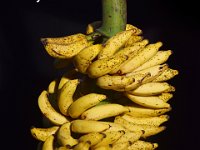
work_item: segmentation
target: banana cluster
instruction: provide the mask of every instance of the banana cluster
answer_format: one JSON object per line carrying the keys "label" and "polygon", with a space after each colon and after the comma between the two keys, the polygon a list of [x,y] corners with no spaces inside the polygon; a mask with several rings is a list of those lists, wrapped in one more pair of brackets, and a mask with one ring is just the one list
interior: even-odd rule
{"label": "banana cluster", "polygon": [[169,101],[173,96],[174,89],[176,88],[167,82],[178,74],[178,70],[171,69],[167,63],[168,58],[172,54],[172,50],[162,50],[162,42],[151,43],[141,35],[143,30],[129,24],[126,25],[126,30],[118,33],[112,37],[102,40],[95,34],[95,28],[99,27],[101,22],[96,22],[88,25],[85,34],[80,33],[63,37],[49,38],[42,38],[41,40],[47,53],[55,59],[55,68],[64,68],[70,64],[74,66],[74,70],[69,71],[58,78],[50,82],[48,88],[42,91],[38,98],[38,106],[42,114],[44,127],[40,128],[34,126],[30,129],[32,136],[40,142],[38,149],[47,150],[152,150],[158,148],[158,143],[154,143],[146,140],[150,137],[160,133],[166,129],[164,123],[168,121],[170,117],[166,113],[172,110]]}

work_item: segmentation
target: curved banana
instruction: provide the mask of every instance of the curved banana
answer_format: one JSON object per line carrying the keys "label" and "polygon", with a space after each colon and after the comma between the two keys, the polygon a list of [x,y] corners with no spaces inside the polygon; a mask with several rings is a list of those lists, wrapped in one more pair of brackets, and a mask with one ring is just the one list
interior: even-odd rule
{"label": "curved banana", "polygon": [[169,120],[169,116],[167,115],[163,115],[151,117],[136,117],[125,114],[121,116],[122,118],[126,120],[135,124],[141,124],[155,126],[159,126],[165,122]]}
{"label": "curved banana", "polygon": [[49,55],[55,58],[66,59],[67,59],[71,58],[78,54],[81,50],[90,45],[90,43],[86,40],[88,39],[82,39],[78,41],[76,41],[74,42],[66,45],[60,44],[48,43],[44,43],[44,45],[45,49]]}
{"label": "curved banana", "polygon": [[155,79],[154,78],[153,82],[161,82],[169,80],[173,78],[174,76],[178,75],[179,71],[178,73],[178,70],[174,70],[174,69],[169,68],[166,70],[159,76]]}
{"label": "curved banana", "polygon": [[86,35],[85,35],[81,33],[76,33],[78,34],[69,35],[61,37],[45,38],[41,38],[41,42],[43,43],[47,43],[60,44],[66,45],[80,40],[85,39],[86,39]]}
{"label": "curved banana", "polygon": [[89,150],[90,146],[91,143],[88,141],[84,142],[80,142],[76,145],[75,146],[73,149],[74,150]]}
{"label": "curved banana", "polygon": [[170,104],[169,104],[165,102],[157,96],[137,96],[130,94],[126,93],[125,95],[132,101],[137,104],[148,108],[153,108],[157,109],[162,108],[170,108]]}
{"label": "curved banana", "polygon": [[38,104],[41,111],[43,115],[47,117],[51,122],[57,125],[61,125],[65,123],[65,122],[69,122],[66,117],[56,111],[51,105],[48,99],[48,92],[44,90],[40,95],[38,99]]}
{"label": "curved banana", "polygon": [[138,71],[152,67],[158,65],[165,63],[168,59],[171,54],[172,54],[172,50],[167,50],[163,51],[165,50],[161,50],[159,51],[150,59],[145,63],[134,70],[134,71]]}
{"label": "curved banana", "polygon": [[163,93],[157,97],[159,97],[159,98],[165,102],[169,102],[167,101],[170,100],[173,96],[173,94],[171,93]]}
{"label": "curved banana", "polygon": [[119,32],[117,34],[108,39],[104,45],[105,45],[104,47],[98,55],[98,59],[108,58],[109,57],[116,53],[120,48],[124,46],[126,42],[131,36],[134,32],[133,30],[127,30]]}
{"label": "curved banana", "polygon": [[101,141],[102,141],[103,137],[104,139],[106,135],[104,133],[94,132],[92,133],[90,133],[83,135],[79,138],[79,142],[85,142],[90,141],[91,145],[90,143],[91,146],[95,145]]}
{"label": "curved banana", "polygon": [[68,114],[73,118],[77,118],[84,112],[88,109],[96,105],[103,100],[107,99],[106,98],[106,95],[94,93],[90,93],[90,94],[85,95],[79,98],[71,104],[68,110]]}
{"label": "curved banana", "polygon": [[99,121],[85,120],[80,120],[76,119],[78,120],[73,120],[71,123],[71,130],[76,133],[84,133],[88,134],[86,133],[96,132],[100,132],[104,131],[110,127],[108,124],[103,123]]}
{"label": "curved banana", "polygon": [[86,34],[90,34],[94,32],[95,30],[96,29],[100,27],[102,23],[101,21],[95,21],[93,22],[88,24],[86,28]]}
{"label": "curved banana", "polygon": [[52,135],[50,135],[44,142],[42,146],[42,150],[54,150],[54,145],[53,144],[54,140],[54,136]]}
{"label": "curved banana", "polygon": [[132,34],[136,35],[138,35],[142,34],[142,30],[135,26],[131,24],[126,24],[126,30],[133,30],[135,32]]}
{"label": "curved banana", "polygon": [[101,146],[105,146],[111,144],[112,144],[116,141],[123,135],[124,135],[125,132],[123,130],[121,131],[112,131],[103,133],[105,134],[105,137],[98,143],[96,145],[92,146],[92,148],[96,148]]}
{"label": "curved banana", "polygon": [[129,116],[140,117],[150,117],[159,116],[164,114],[170,111],[171,111],[172,108],[171,107],[169,108],[156,109],[146,108],[139,105],[132,104],[131,106],[125,106],[128,110],[129,108],[129,112],[125,114],[131,115]]}
{"label": "curved banana", "polygon": [[128,130],[133,131],[144,131],[144,132],[141,137],[146,138],[150,136],[152,136],[157,134],[165,130],[167,128],[164,126],[155,126],[140,124],[135,124],[126,120],[119,116],[115,117],[115,118],[114,122],[122,125]]}
{"label": "curved banana", "polygon": [[65,83],[61,89],[58,94],[58,100],[57,98],[58,104],[58,106],[62,114],[67,115],[69,114],[67,112],[69,107],[73,102],[73,96],[79,83],[79,80],[77,79],[73,79],[75,80],[70,80],[66,83]]}
{"label": "curved banana", "polygon": [[124,47],[130,47],[136,43],[137,42],[138,42],[142,41],[144,37],[142,36],[137,35],[133,35],[126,41],[128,42],[126,42]]}
{"label": "curved banana", "polygon": [[47,91],[48,93],[53,94],[57,92],[58,84],[58,79],[54,79],[56,80],[52,80],[49,85]]}
{"label": "curved banana", "polygon": [[153,143],[140,140],[137,141],[132,144],[132,145],[127,148],[127,150],[153,150],[157,148],[158,148],[158,143]]}
{"label": "curved banana", "polygon": [[121,66],[119,71],[120,71],[121,74],[125,74],[131,72],[146,62],[154,56],[162,45],[162,42],[158,42],[156,43],[147,45],[144,49],[135,56],[131,57]]}
{"label": "curved banana", "polygon": [[126,91],[129,93],[134,95],[143,96],[147,96],[156,95],[160,94],[164,92],[173,92],[175,91],[175,87],[171,86],[169,83],[165,82],[148,82],[150,83],[143,84],[134,90],[132,91]]}
{"label": "curved banana", "polygon": [[59,127],[57,126],[51,126],[53,127],[45,128],[41,128],[31,127],[30,131],[31,131],[32,136],[36,139],[41,141],[45,141],[49,136],[54,134],[58,131]]}
{"label": "curved banana", "polygon": [[59,129],[57,133],[57,141],[60,145],[64,146],[69,145],[71,147],[77,144],[78,144],[78,140],[73,138],[71,135],[71,131],[70,126],[71,128],[71,124],[72,123],[68,122],[64,124],[59,128]]}
{"label": "curved banana", "polygon": [[111,117],[116,116],[123,113],[129,111],[125,107],[119,104],[105,104],[103,105],[95,106],[82,113],[81,118],[81,119],[90,120],[99,120]]}
{"label": "curved banana", "polygon": [[96,45],[92,45],[87,47],[82,50],[74,57],[73,62],[75,66],[78,70],[80,72],[85,74],[87,69],[92,62],[93,58],[94,60],[95,58],[99,53],[102,49],[103,48],[102,44],[94,44]]}

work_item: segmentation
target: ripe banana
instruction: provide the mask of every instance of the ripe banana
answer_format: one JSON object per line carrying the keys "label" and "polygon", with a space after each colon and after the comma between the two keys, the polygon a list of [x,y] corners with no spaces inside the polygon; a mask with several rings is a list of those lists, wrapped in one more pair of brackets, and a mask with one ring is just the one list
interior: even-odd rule
{"label": "ripe banana", "polygon": [[68,114],[73,118],[77,118],[84,112],[88,109],[96,105],[103,100],[107,99],[106,98],[106,95],[94,93],[90,93],[90,94],[85,95],[79,98],[71,104],[68,110]]}
{"label": "ripe banana", "polygon": [[90,43],[86,40],[88,39],[81,39],[83,40],[76,41],[72,43],[65,45],[61,44],[47,43],[43,43],[45,48],[45,49],[49,55],[55,58],[66,59],[68,59],[73,57],[78,54],[81,50],[90,45]]}
{"label": "ripe banana", "polygon": [[162,45],[162,42],[155,42],[157,43],[147,45],[144,49],[135,56],[134,57],[130,57],[120,68],[120,70],[119,70],[121,74],[125,74],[131,72],[135,69],[142,65],[143,64],[155,55],[159,49]]}
{"label": "ripe banana", "polygon": [[131,142],[127,141],[128,142],[120,143],[116,143],[115,145],[115,143],[111,145],[112,149],[113,150],[127,150],[127,149],[131,144]]}
{"label": "ripe banana", "polygon": [[76,133],[80,133],[85,134],[93,132],[100,132],[104,131],[110,127],[108,124],[103,123],[99,121],[87,120],[82,120],[76,119],[78,120],[73,120],[71,123],[71,130]]}
{"label": "ripe banana", "polygon": [[159,126],[165,122],[169,120],[169,116],[167,115],[163,115],[151,117],[137,117],[131,116],[127,114],[125,114],[121,116],[122,118],[126,120],[135,124],[141,124],[155,126]]}
{"label": "ripe banana", "polygon": [[132,34],[136,35],[138,35],[142,34],[142,30],[135,26],[131,24],[126,24],[126,30],[133,30],[135,32]]}
{"label": "ripe banana", "polygon": [[57,133],[57,140],[60,145],[64,146],[69,145],[69,146],[73,146],[77,144],[78,144],[78,140],[73,138],[71,135],[71,131],[70,126],[71,128],[71,124],[72,123],[68,122],[64,124],[59,128],[59,129]]}
{"label": "ripe banana", "polygon": [[58,105],[61,112],[63,114],[68,116],[68,113],[67,112],[69,107],[73,102],[73,96],[79,83],[78,79],[73,79],[75,80],[70,80],[66,83],[63,86],[59,92],[58,97]]}
{"label": "ripe banana", "polygon": [[72,149],[65,146],[61,146],[55,149],[56,150],[72,150]]}
{"label": "ripe banana", "polygon": [[101,146],[94,148],[90,149],[93,150],[112,150],[111,147],[112,149],[111,145],[104,145],[106,146]]}
{"label": "ripe banana", "polygon": [[44,142],[42,146],[42,150],[54,150],[54,144],[53,146],[54,140],[54,136],[52,135],[50,135]]}
{"label": "ripe banana", "polygon": [[93,22],[88,24],[86,28],[86,34],[90,34],[94,32],[95,30],[96,29],[100,27],[102,23],[101,21],[95,21]]}
{"label": "ripe banana", "polygon": [[153,150],[157,148],[158,146],[158,144],[157,143],[153,143],[140,140],[137,141],[132,144],[132,145],[127,148],[127,150]]}
{"label": "ripe banana", "polygon": [[41,111],[43,115],[47,117],[51,122],[57,125],[61,125],[65,123],[65,122],[69,122],[69,120],[64,116],[55,110],[51,105],[48,99],[48,95],[47,91],[43,90],[38,99],[38,104]]}
{"label": "ripe banana", "polygon": [[169,83],[165,82],[148,82],[150,83],[143,84],[134,90],[132,91],[127,91],[131,94],[141,96],[147,96],[156,95],[160,94],[164,92],[173,92],[175,91],[175,87],[171,86]]}
{"label": "ripe banana", "polygon": [[164,102],[168,102],[173,96],[173,94],[171,93],[162,93],[162,94],[158,96],[158,97],[164,101]]}
{"label": "ripe banana", "polygon": [[137,104],[148,108],[158,109],[161,108],[170,108],[170,104],[169,104],[165,102],[157,96],[137,96],[130,94],[126,93],[125,95],[132,101]]}
{"label": "ripe banana", "polygon": [[169,57],[172,53],[172,52],[171,50],[167,50],[163,51],[165,50],[161,50],[159,51],[150,59],[145,63],[134,70],[134,71],[138,71],[149,68],[150,67],[151,67],[165,63],[168,59]]}
{"label": "ripe banana", "polygon": [[90,146],[90,142],[88,141],[84,142],[80,142],[76,145],[75,146],[73,149],[74,150],[89,150]]}
{"label": "ripe banana", "polygon": [[109,57],[116,53],[120,48],[124,46],[126,42],[131,36],[134,32],[133,30],[124,30],[126,31],[122,31],[120,32],[108,39],[104,45],[105,45],[104,47],[98,55],[98,59],[108,58]]}
{"label": "ripe banana", "polygon": [[128,111],[128,109],[123,106],[119,104],[105,104],[103,105],[95,106],[82,113],[81,118],[81,119],[90,120],[99,120],[111,117],[116,116],[123,113]]}
{"label": "ripe banana", "polygon": [[57,126],[51,126],[53,127],[45,128],[41,128],[31,127],[30,131],[31,131],[32,136],[36,139],[41,141],[45,141],[49,136],[54,134],[58,131],[59,127]]}
{"label": "ripe banana", "polygon": [[114,123],[115,122],[103,121],[101,122],[104,123],[108,125],[109,125],[109,129],[107,129],[103,132],[117,131],[121,131],[124,130],[125,131],[126,130],[122,125]]}
{"label": "ripe banana", "polygon": [[92,62],[93,58],[94,60],[95,58],[99,53],[102,49],[103,48],[102,44],[94,44],[96,45],[92,45],[87,47],[82,50],[74,57],[73,62],[75,66],[78,70],[80,72],[85,74],[87,69]]}
{"label": "ripe banana", "polygon": [[173,78],[174,76],[178,75],[179,71],[178,73],[178,70],[174,70],[174,69],[169,68],[166,70],[159,76],[155,79],[154,78],[153,82],[161,82],[169,80]]}
{"label": "ripe banana", "polygon": [[133,45],[137,42],[139,42],[143,40],[143,36],[136,35],[132,35],[127,41],[128,42],[126,42],[124,47],[129,47]]}
{"label": "ripe banana", "polygon": [[56,79],[54,80],[52,80],[49,85],[47,91],[48,93],[53,94],[57,92],[58,82],[58,80]]}
{"label": "ripe banana", "polygon": [[126,114],[136,117],[150,117],[159,116],[164,114],[170,111],[171,111],[172,108],[170,106],[170,108],[154,109],[146,108],[139,105],[132,104],[131,106],[124,106],[127,107],[129,110],[128,114],[127,112]]}
{"label": "ripe banana", "polygon": [[90,143],[91,146],[95,145],[101,141],[102,141],[103,137],[104,139],[106,135],[104,133],[94,132],[92,133],[90,133],[83,135],[79,138],[79,142],[85,142],[90,141],[91,145]]}

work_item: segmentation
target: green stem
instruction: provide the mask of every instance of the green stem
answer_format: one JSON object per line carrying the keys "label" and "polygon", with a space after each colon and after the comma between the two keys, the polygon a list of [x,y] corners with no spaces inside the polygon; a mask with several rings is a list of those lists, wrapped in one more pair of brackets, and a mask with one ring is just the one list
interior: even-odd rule
{"label": "green stem", "polygon": [[96,30],[98,31],[105,36],[110,37],[121,31],[124,31],[126,26],[127,20],[127,9],[126,0],[102,0],[102,26],[98,29]]}

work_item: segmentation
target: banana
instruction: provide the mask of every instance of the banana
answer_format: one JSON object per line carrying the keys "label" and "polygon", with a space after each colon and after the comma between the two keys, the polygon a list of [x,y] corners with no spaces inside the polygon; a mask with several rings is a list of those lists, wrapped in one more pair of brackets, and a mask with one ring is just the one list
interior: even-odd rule
{"label": "banana", "polygon": [[69,122],[69,120],[64,116],[56,111],[51,105],[48,99],[48,92],[44,90],[40,95],[38,99],[38,104],[41,111],[43,115],[47,117],[51,122],[57,125],[61,125],[65,123],[65,122]]}
{"label": "banana", "polygon": [[121,66],[119,71],[120,71],[121,74],[125,74],[131,72],[135,69],[137,68],[146,62],[154,56],[162,45],[162,42],[155,42],[157,43],[147,45],[144,49],[135,56],[131,57]]}
{"label": "banana", "polygon": [[109,125],[109,129],[107,129],[103,132],[117,131],[121,131],[124,130],[125,131],[126,130],[122,125],[114,123],[115,122],[103,121],[101,122],[104,123],[108,125]]}
{"label": "banana", "polygon": [[83,135],[79,138],[79,142],[85,142],[90,141],[91,145],[90,143],[91,146],[95,145],[101,141],[102,141],[103,137],[104,139],[106,135],[104,133],[94,132],[92,133],[90,133]]}
{"label": "banana", "polygon": [[127,148],[127,150],[153,150],[157,148],[158,147],[158,143],[153,143],[140,140],[137,141],[132,144],[132,145]]}
{"label": "banana", "polygon": [[68,116],[68,113],[67,112],[69,107],[73,102],[73,96],[79,83],[79,80],[77,79],[73,79],[75,80],[70,80],[66,83],[65,83],[60,91],[59,90],[58,97],[58,105],[61,112],[63,114]]}
{"label": "banana", "polygon": [[142,34],[142,30],[133,25],[129,24],[126,24],[126,30],[133,30],[134,31],[134,35],[138,35]]}
{"label": "banana", "polygon": [[72,149],[75,150],[89,150],[90,146],[90,142],[88,141],[84,142],[80,142]]}
{"label": "banana", "polygon": [[146,138],[150,136],[152,136],[157,134],[165,130],[167,128],[164,126],[155,126],[140,124],[135,124],[126,120],[119,116],[115,117],[115,118],[114,122],[122,125],[128,130],[133,131],[144,131],[144,132],[141,137]]}
{"label": "banana", "polygon": [[90,120],[99,120],[111,117],[116,116],[125,112],[129,110],[123,106],[119,104],[105,104],[103,105],[95,106],[82,113],[81,118],[81,119]]}
{"label": "banana", "polygon": [[160,94],[164,92],[173,92],[175,91],[175,87],[171,86],[169,83],[165,82],[148,82],[150,83],[143,84],[134,90],[132,91],[127,91],[131,94],[141,96],[147,96],[156,95]]}
{"label": "banana", "polygon": [[65,146],[61,146],[58,148],[54,150],[72,150],[72,149]]}
{"label": "banana", "polygon": [[131,36],[134,32],[132,29],[131,30],[127,30],[119,32],[118,33],[107,40],[104,45],[105,45],[103,49],[102,49],[98,55],[98,59],[108,58],[109,57],[116,53],[118,50],[124,46],[126,42]]}
{"label": "banana", "polygon": [[112,149],[111,145],[104,145],[106,146],[101,146],[94,148],[90,149],[93,150],[112,150]]}
{"label": "banana", "polygon": [[126,120],[135,124],[141,124],[155,126],[159,126],[165,122],[169,120],[169,116],[168,115],[164,115],[151,117],[136,117],[125,114],[121,116],[122,118]]}
{"label": "banana", "polygon": [[155,109],[146,108],[139,105],[133,104],[130,106],[124,106],[129,109],[129,112],[125,114],[127,114],[134,117],[153,117],[162,115],[170,111],[171,111],[172,108],[170,106],[169,108]]}
{"label": "banana", "polygon": [[112,150],[127,150],[127,149],[131,144],[131,142],[125,142],[123,143],[112,144],[112,146],[111,144]]}
{"label": "banana", "polygon": [[53,144],[54,140],[54,136],[52,135],[50,135],[44,142],[42,146],[42,150],[54,150],[54,145]]}
{"label": "banana", "polygon": [[96,105],[103,100],[107,99],[106,98],[106,95],[94,93],[90,93],[90,94],[85,95],[79,98],[71,104],[68,110],[68,114],[73,118],[77,118],[84,112],[88,109]]}
{"label": "banana", "polygon": [[90,34],[94,32],[95,30],[96,29],[100,27],[102,23],[101,21],[95,21],[87,25],[86,30],[86,34]]}
{"label": "banana", "polygon": [[69,35],[61,37],[47,38],[41,38],[41,42],[43,43],[47,43],[60,44],[66,45],[80,40],[85,39],[86,39],[86,35],[85,35],[81,33],[76,33],[78,34]]}
{"label": "banana", "polygon": [[72,123],[68,122],[64,124],[59,128],[59,129],[57,133],[57,140],[60,145],[64,146],[69,145],[70,147],[75,145],[78,144],[78,140],[73,138],[71,135],[71,131],[70,126],[71,128],[71,124]]}
{"label": "banana", "polygon": [[48,87],[47,92],[51,94],[53,94],[57,92],[58,85],[58,81],[56,78],[55,80],[51,81]]}
{"label": "banana", "polygon": [[165,102],[168,102],[173,96],[173,94],[171,93],[163,93],[157,97],[159,97],[159,98]]}
{"label": "banana", "polygon": [[89,46],[80,51],[75,57],[74,56],[73,62],[75,66],[78,70],[80,72],[85,74],[87,69],[92,62],[93,58],[94,60],[95,58],[99,53],[102,49],[103,48],[102,44],[95,44],[90,46]]}
{"label": "banana", "polygon": [[103,123],[99,121],[86,120],[82,120],[76,119],[78,120],[73,120],[71,123],[71,130],[76,133],[81,133],[85,134],[93,132],[101,132],[109,128],[110,126],[107,124]]}
{"label": "banana", "polygon": [[48,43],[44,43],[44,45],[45,49],[49,55],[55,58],[66,59],[72,58],[73,57],[78,54],[81,50],[90,45],[90,43],[86,40],[88,39],[81,39],[83,40],[76,41],[72,43],[66,45],[60,44]]}
{"label": "banana", "polygon": [[45,128],[41,128],[31,127],[30,131],[31,131],[32,136],[36,139],[41,141],[45,141],[49,136],[54,134],[58,131],[59,127],[57,126],[51,126],[53,127]]}
{"label": "banana", "polygon": [[143,40],[143,36],[136,35],[132,35],[127,41],[128,42],[126,42],[124,47],[129,47],[133,45],[137,42],[139,42]]}
{"label": "banana", "polygon": [[155,79],[154,78],[153,82],[161,82],[169,80],[173,78],[174,76],[178,75],[179,71],[178,73],[178,70],[174,70],[174,69],[169,68],[166,70],[159,76]]}
{"label": "banana", "polygon": [[111,144],[112,144],[116,141],[123,135],[124,135],[125,132],[123,130],[121,131],[112,131],[103,133],[105,134],[105,137],[98,143],[96,145],[92,146],[92,148],[96,148],[101,146],[105,146]]}
{"label": "banana", "polygon": [[134,70],[134,71],[138,71],[149,68],[150,67],[151,67],[165,63],[168,59],[171,54],[172,54],[172,50],[167,50],[163,51],[165,50],[161,50],[159,51],[150,59],[145,63]]}
{"label": "banana", "polygon": [[157,109],[162,108],[170,108],[170,104],[169,104],[165,102],[157,96],[136,96],[131,94],[125,93],[125,94],[130,100],[139,105],[149,108]]}

